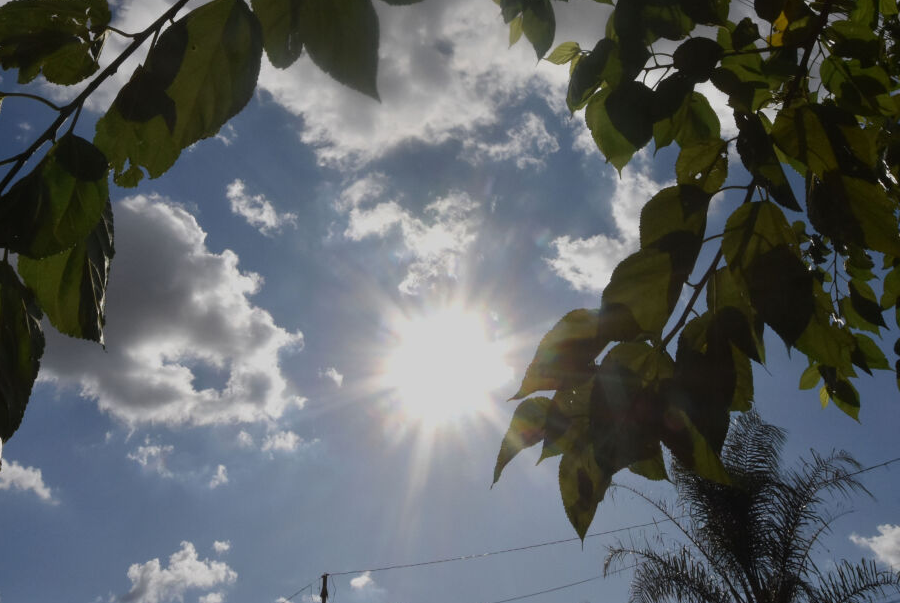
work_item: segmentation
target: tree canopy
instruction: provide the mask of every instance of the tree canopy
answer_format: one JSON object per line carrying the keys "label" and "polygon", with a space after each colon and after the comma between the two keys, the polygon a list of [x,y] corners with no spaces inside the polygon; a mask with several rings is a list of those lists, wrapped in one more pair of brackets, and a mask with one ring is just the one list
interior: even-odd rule
{"label": "tree canopy", "polygon": [[[898,13],[890,0],[758,0],[745,17],[727,0],[619,0],[592,50],[563,42],[546,59],[570,67],[567,108],[581,112],[601,152],[620,171],[642,147],[678,145],[674,185],[647,200],[640,219],[640,249],[617,266],[597,308],[570,311],[542,340],[514,399],[522,399],[499,451],[494,480],[521,449],[543,441],[542,458],[560,455],[560,487],[566,513],[583,537],[614,473],[625,467],[654,480],[666,477],[662,445],[683,465],[705,477],[728,481],[719,458],[731,411],[751,408],[753,365],[765,362],[765,326],[810,360],[799,386],[820,387],[821,397],[855,418],[861,402],[852,381],[858,373],[892,369],[880,337],[887,327],[886,310],[900,322],[900,245],[897,178],[900,174]],[[133,34],[113,29],[107,0],[13,0],[0,7],[0,65],[26,83],[40,76],[54,85],[87,84],[64,106],[24,92],[3,91],[1,97],[24,96],[52,107],[57,117],[22,153],[0,160],[7,169],[0,183],[0,438],[8,441],[21,422],[43,354],[42,316],[61,333],[103,343],[104,301],[115,242],[109,185],[129,187],[167,172],[187,146],[213,135],[251,99],[264,52],[274,66],[285,69],[306,50],[313,62],[338,81],[377,100],[378,20],[371,0],[212,0],[178,17],[188,1],[178,0],[145,30]],[[498,0],[513,43],[524,35],[541,58],[554,46],[555,18],[551,0]],[[148,53],[98,122],[92,142],[73,131],[89,96],[146,44]],[[723,139],[718,118],[697,86],[708,81],[728,97],[739,135]],[[708,232],[707,217],[713,197],[726,192],[734,207],[722,232]],[[114,34],[131,42],[101,69],[104,41]],[[390,4],[409,4],[417,0],[384,0]],[[745,183],[727,184],[743,173]]]}

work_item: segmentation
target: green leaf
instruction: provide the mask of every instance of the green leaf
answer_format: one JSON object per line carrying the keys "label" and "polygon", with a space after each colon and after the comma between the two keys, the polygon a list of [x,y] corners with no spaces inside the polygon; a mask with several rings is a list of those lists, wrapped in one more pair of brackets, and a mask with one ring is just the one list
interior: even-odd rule
{"label": "green leaf", "polygon": [[630,144],[639,149],[646,145],[652,137],[652,121],[654,96],[652,90],[642,83],[634,81],[626,81],[611,90],[604,103],[604,107],[612,125]]}
{"label": "green leaf", "polygon": [[301,56],[304,40],[301,26],[303,2],[299,0],[251,0],[253,10],[260,22],[264,48],[269,61],[277,68],[284,69],[291,65]]}
{"label": "green leaf", "polygon": [[523,34],[523,19],[521,14],[510,22],[509,27],[509,46],[511,47],[517,43],[521,38]]}
{"label": "green leaf", "polygon": [[894,268],[886,274],[883,280],[883,293],[880,302],[881,308],[890,308],[896,306],[900,295],[900,266]]}
{"label": "green leaf", "polygon": [[612,67],[618,60],[617,55],[617,45],[613,40],[606,38],[600,40],[588,54],[579,59],[571,75],[566,100],[569,110],[573,112],[585,106],[591,97],[605,79],[611,80],[611,72],[615,71]]}
{"label": "green leaf", "polygon": [[[711,78],[713,84],[729,97],[728,105],[744,113],[753,113],[766,104],[771,98],[771,85],[764,71],[763,61],[757,53],[725,55],[721,60],[721,66],[714,69]],[[744,31],[739,26],[734,33],[734,47],[740,50],[739,44],[752,42],[752,35],[758,35],[758,31]],[[719,44],[725,47],[729,46],[731,35],[723,28],[719,28]],[[742,40],[739,36],[744,36],[749,40]]]}
{"label": "green leaf", "polygon": [[97,122],[95,144],[103,150],[115,170],[116,183],[135,185],[139,177],[135,170],[136,166],[143,167],[152,178],[158,177],[172,166],[182,150],[200,139],[214,136],[223,125],[243,108],[252,96],[259,70],[262,48],[259,22],[242,0],[214,0],[189,13],[164,31],[148,56],[145,65],[139,68],[119,93],[110,110]]}
{"label": "green leaf", "polygon": [[504,468],[520,451],[531,446],[544,439],[546,433],[545,426],[548,409],[551,403],[551,399],[544,397],[527,398],[519,404],[515,411],[506,434],[503,439],[495,466],[493,484],[497,483]]}
{"label": "green leaf", "polygon": [[800,389],[812,389],[816,387],[821,379],[821,376],[817,364],[813,363],[806,368],[801,375],[799,385]]}
{"label": "green leaf", "polygon": [[18,270],[25,283],[33,292],[53,326],[66,335],[103,343],[102,329],[105,322],[104,310],[110,262],[114,254],[113,237],[112,208],[108,201],[100,221],[86,239],[62,253],[39,260],[33,260],[21,255],[18,261]]}
{"label": "green leaf", "polygon": [[730,484],[730,479],[719,457],[718,451],[711,446],[707,440],[698,430],[684,411],[672,408],[666,415],[666,421],[670,428],[663,435],[663,442],[681,464],[701,477],[714,482],[724,484]]}
{"label": "green leaf", "polygon": [[667,480],[668,476],[661,448],[659,448],[658,453],[650,458],[633,463],[628,467],[630,471],[647,479],[655,481]]}
{"label": "green leaf", "polygon": [[590,400],[593,386],[593,378],[575,387],[562,389],[556,392],[547,413],[543,448],[538,463],[551,457],[576,451],[582,446],[588,437]]}
{"label": "green leaf", "polygon": [[638,148],[613,126],[606,108],[606,103],[612,89],[605,88],[590,98],[585,113],[585,121],[592,134],[595,142],[608,161],[621,173],[622,168],[627,164]]}
{"label": "green leaf", "polygon": [[770,138],[759,116],[755,114],[736,113],[736,121],[739,131],[737,143],[737,149],[745,168],[759,180],[770,193],[773,199],[782,206],[795,211],[801,210],[788,180],[776,155]]}
{"label": "green leaf", "polygon": [[810,220],[819,232],[842,243],[853,243],[864,248],[900,257],[900,231],[895,210],[895,203],[890,200],[882,185],[847,175],[835,170],[826,172],[822,178],[815,180],[808,198],[808,209]]}
{"label": "green leaf", "polygon": [[581,52],[580,45],[576,42],[565,42],[556,47],[546,59],[549,62],[560,65],[567,63],[570,61]]}
{"label": "green leaf", "polygon": [[103,154],[88,141],[71,134],[62,137],[33,171],[14,184],[7,193],[0,198],[0,246],[33,258],[42,258],[66,250],[85,238],[99,220],[108,199],[108,163]]}
{"label": "green leaf", "polygon": [[643,335],[659,338],[678,296],[683,280],[680,283],[673,273],[672,261],[669,254],[655,249],[642,249],[621,261],[613,272],[610,282],[604,290],[602,299],[604,306],[616,305],[626,307]]}
{"label": "green leaf", "polygon": [[683,148],[720,138],[720,122],[703,94],[696,92],[692,92],[672,117],[658,121],[653,127],[653,136],[657,149],[665,147],[674,140]]}
{"label": "green leaf", "polygon": [[102,35],[110,20],[110,10],[105,0],[13,0],[0,7],[0,65],[4,69],[19,69],[18,82],[22,84],[29,82],[42,73],[49,82],[64,85],[75,84],[93,74],[98,68],[97,61],[103,40]]}
{"label": "green leaf", "polygon": [[864,67],[859,60],[843,60],[832,54],[823,61],[820,70],[820,76],[825,87],[834,95],[833,97],[838,106],[859,115],[872,116],[880,115],[895,116],[898,110],[890,94],[892,87],[887,73],[879,66]]}
{"label": "green leaf", "polygon": [[886,327],[882,314],[882,309],[876,300],[875,294],[865,281],[855,280],[850,281],[848,285],[850,296],[850,302],[856,312],[864,319],[868,322],[877,326]]}
{"label": "green leaf", "polygon": [[675,168],[678,183],[696,186],[708,193],[712,194],[718,191],[727,178],[728,168],[727,143],[721,139],[712,139],[681,148],[677,159]]}
{"label": "green leaf", "polygon": [[759,17],[773,23],[784,10],[785,0],[754,0],[754,8]]}
{"label": "green leaf", "polygon": [[884,354],[878,345],[869,337],[860,333],[853,333],[857,346],[856,351],[864,358],[866,366],[870,369],[881,370],[889,370],[890,366]]}
{"label": "green leaf", "polygon": [[707,306],[714,315],[717,327],[728,341],[749,358],[761,364],[765,362],[765,352],[763,336],[764,325],[752,305],[749,291],[744,283],[737,278],[730,268],[724,267],[715,272],[707,286]]}
{"label": "green leaf", "polygon": [[531,42],[539,61],[545,55],[552,45],[555,35],[556,24],[553,9],[549,0],[523,0],[522,25],[525,36]]}
{"label": "green leaf", "polygon": [[555,390],[581,383],[589,379],[595,370],[594,359],[598,356],[609,340],[603,341],[601,334],[602,321],[599,311],[581,309],[569,312],[543,337],[536,351],[534,358],[527,369],[520,388],[511,399],[520,399],[537,391],[548,390]]}
{"label": "green leaf", "polygon": [[40,327],[41,313],[31,293],[19,281],[11,267],[3,261],[0,265],[0,441],[6,442],[19,427],[37,375],[44,348],[44,337]]}
{"label": "green leaf", "polygon": [[600,467],[596,461],[591,446],[581,451],[564,454],[559,467],[559,486],[564,508],[569,519],[579,536],[583,541],[595,514],[597,506],[604,496],[611,482],[611,475]]}
{"label": "green leaf", "polygon": [[675,68],[692,82],[700,83],[708,80],[717,64],[722,57],[724,50],[716,41],[703,37],[695,37],[683,42],[675,51],[673,55],[673,63]]}

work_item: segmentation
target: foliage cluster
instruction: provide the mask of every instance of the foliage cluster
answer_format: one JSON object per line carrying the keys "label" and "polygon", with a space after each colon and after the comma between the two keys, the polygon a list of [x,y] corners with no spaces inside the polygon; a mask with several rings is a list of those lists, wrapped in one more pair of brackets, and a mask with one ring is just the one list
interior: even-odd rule
{"label": "foliage cluster", "polygon": [[[765,362],[764,331],[766,327],[809,360],[799,384],[804,390],[821,384],[820,397],[856,419],[861,401],[852,381],[859,371],[889,370],[886,312],[900,325],[900,238],[898,227],[900,160],[900,60],[898,8],[893,0],[755,0],[750,15],[733,22],[730,0],[618,0],[601,38],[590,51],[566,41],[549,54],[548,61],[569,65],[568,108],[581,111],[600,151],[619,171],[651,141],[657,151],[676,142],[675,184],[647,200],[640,217],[640,249],[616,266],[598,309],[579,309],[566,314],[541,341],[514,400],[548,389],[555,394],[525,398],[516,410],[498,456],[494,479],[520,450],[543,441],[542,459],[560,454],[559,483],[564,507],[576,531],[583,537],[615,472],[625,468],[651,479],[666,478],[662,444],[682,466],[713,480],[728,481],[719,457],[732,411],[748,411],[753,398],[753,364]],[[556,25],[550,0],[498,0],[513,44],[524,34],[541,58],[552,45]],[[723,139],[719,119],[697,86],[707,81],[727,96],[739,134]],[[725,191],[733,204],[722,232],[706,232],[711,198]],[[733,170],[732,149],[744,169]],[[729,184],[745,174],[746,184]]]}
{"label": "foliage cluster", "polygon": [[[305,51],[316,64],[336,80],[377,100],[378,19],[371,0],[252,0],[252,8],[243,0],[212,0],[176,19],[188,0],[178,0],[144,31],[128,34],[112,27],[108,0],[14,0],[0,7],[0,67],[18,72],[18,83],[25,84],[42,75],[47,82],[64,86],[87,82],[74,99],[62,106],[27,92],[1,91],[0,98],[24,98],[47,104],[57,112],[54,121],[25,151],[0,161],[9,166],[0,183],[0,342],[0,440],[7,441],[20,425],[45,348],[41,324],[43,314],[60,333],[102,343],[106,289],[114,251],[112,210],[109,199],[110,173],[118,186],[135,187],[145,174],[155,179],[174,165],[182,150],[201,139],[212,136],[248,103],[255,89],[263,50],[275,67],[288,68]],[[72,132],[87,98],[149,40],[149,51],[98,123],[93,141],[83,139]],[[104,43],[111,34],[127,37],[131,42],[101,70]],[[50,147],[32,170],[17,179],[21,171],[46,145]],[[420,0],[383,0],[392,5],[411,4]],[[17,269],[12,268],[10,254],[17,254]]]}

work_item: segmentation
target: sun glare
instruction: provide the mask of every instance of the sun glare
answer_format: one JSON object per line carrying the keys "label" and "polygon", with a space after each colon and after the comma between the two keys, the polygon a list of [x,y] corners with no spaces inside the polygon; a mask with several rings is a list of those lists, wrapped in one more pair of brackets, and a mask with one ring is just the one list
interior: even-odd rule
{"label": "sun glare", "polygon": [[438,426],[454,420],[472,416],[486,409],[492,391],[507,383],[512,377],[512,369],[504,361],[505,350],[503,344],[489,339],[482,317],[458,307],[448,307],[422,316],[401,319],[394,327],[396,342],[386,359],[383,369],[383,384],[399,404],[404,415],[411,419],[430,426]]}

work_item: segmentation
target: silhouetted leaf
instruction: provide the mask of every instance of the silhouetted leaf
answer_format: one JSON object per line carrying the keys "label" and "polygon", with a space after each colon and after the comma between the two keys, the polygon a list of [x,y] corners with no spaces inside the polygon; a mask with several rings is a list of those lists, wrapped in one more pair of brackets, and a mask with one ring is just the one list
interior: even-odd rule
{"label": "silhouetted leaf", "polygon": [[[225,122],[239,112],[251,98],[255,87],[262,51],[260,23],[242,0],[214,0],[189,13],[165,30],[141,67],[119,94],[107,114],[97,122],[95,142],[104,152],[115,170],[116,182],[121,185],[134,185],[141,178],[136,166],[144,167],[152,178],[158,177],[172,166],[182,150],[200,139],[214,136]],[[138,111],[135,103],[139,100],[143,104]]]}
{"label": "silhouetted leaf", "polygon": [[40,327],[41,313],[31,293],[19,281],[15,273],[7,263],[0,261],[0,441],[6,442],[19,427],[37,375],[44,348],[44,337]]}
{"label": "silhouetted leaf", "polygon": [[99,150],[87,141],[71,134],[62,137],[33,171],[18,181],[0,200],[0,246],[33,258],[42,258],[66,250],[85,238],[97,224],[108,198],[107,174],[109,170],[107,160]]}
{"label": "silhouetted leaf", "polygon": [[564,454],[559,467],[559,485],[564,508],[569,519],[579,536],[583,541],[595,514],[597,506],[604,496],[611,482],[611,475],[601,469],[595,460],[592,448],[589,446],[581,451]]}
{"label": "silhouetted leaf", "polygon": [[97,60],[102,43],[102,33],[109,23],[111,15],[106,0],[13,0],[0,7],[0,65],[4,69],[19,69],[18,82],[23,85],[41,74],[50,82],[65,85],[75,84],[93,74],[98,68]]}
{"label": "silhouetted leaf", "polygon": [[607,87],[591,97],[585,112],[585,120],[591,132],[595,142],[607,160],[619,171],[627,164],[638,148],[613,126],[606,108],[606,103],[611,91]]}
{"label": "silhouetted leaf", "polygon": [[671,118],[658,121],[653,127],[653,137],[658,149],[666,146],[674,140],[683,148],[717,139],[720,135],[720,122],[705,96],[697,92],[693,92],[684,101],[682,105]]}
{"label": "silhouetted leaf", "polygon": [[708,80],[713,70],[723,55],[723,48],[716,41],[702,37],[695,37],[683,42],[675,51],[673,55],[673,63],[675,68],[685,75],[692,81],[698,83]]}
{"label": "silhouetted leaf", "polygon": [[547,413],[551,400],[545,397],[535,397],[526,399],[519,404],[514,413],[510,425],[502,442],[495,466],[493,483],[497,483],[505,466],[522,450],[531,446],[544,439]]}
{"label": "silhouetted leaf", "polygon": [[887,326],[883,319],[881,306],[875,301],[875,295],[871,288],[863,281],[851,280],[848,286],[850,294],[850,301],[855,311],[865,320],[874,325],[883,327]]}
{"label": "silhouetted leaf", "polygon": [[616,42],[607,38],[600,40],[588,54],[580,59],[572,72],[567,93],[567,103],[569,110],[573,112],[585,106],[604,80],[608,71],[607,67],[610,61],[618,62]]}
{"label": "silhouetted leaf", "polygon": [[114,253],[113,236],[112,210],[108,200],[101,220],[87,238],[64,252],[39,260],[33,260],[21,255],[18,261],[18,270],[25,283],[34,293],[40,305],[55,328],[64,334],[103,343],[102,329],[105,322],[104,310],[110,262]]}
{"label": "silhouetted leaf", "polygon": [[613,127],[636,149],[640,149],[651,139],[653,131],[652,127],[653,103],[654,95],[652,90],[642,83],[633,81],[627,81],[612,89],[605,101],[604,106]]}
{"label": "silhouetted leaf", "polygon": [[553,9],[549,0],[523,0],[523,18],[522,25],[525,36],[531,43],[539,60],[545,55],[552,45],[555,35],[556,24]]}
{"label": "silhouetted leaf", "polygon": [[773,148],[772,143],[759,117],[755,114],[737,113],[735,117],[739,132],[737,143],[737,150],[745,167],[767,188],[776,202],[789,209],[800,211],[800,207]]}

